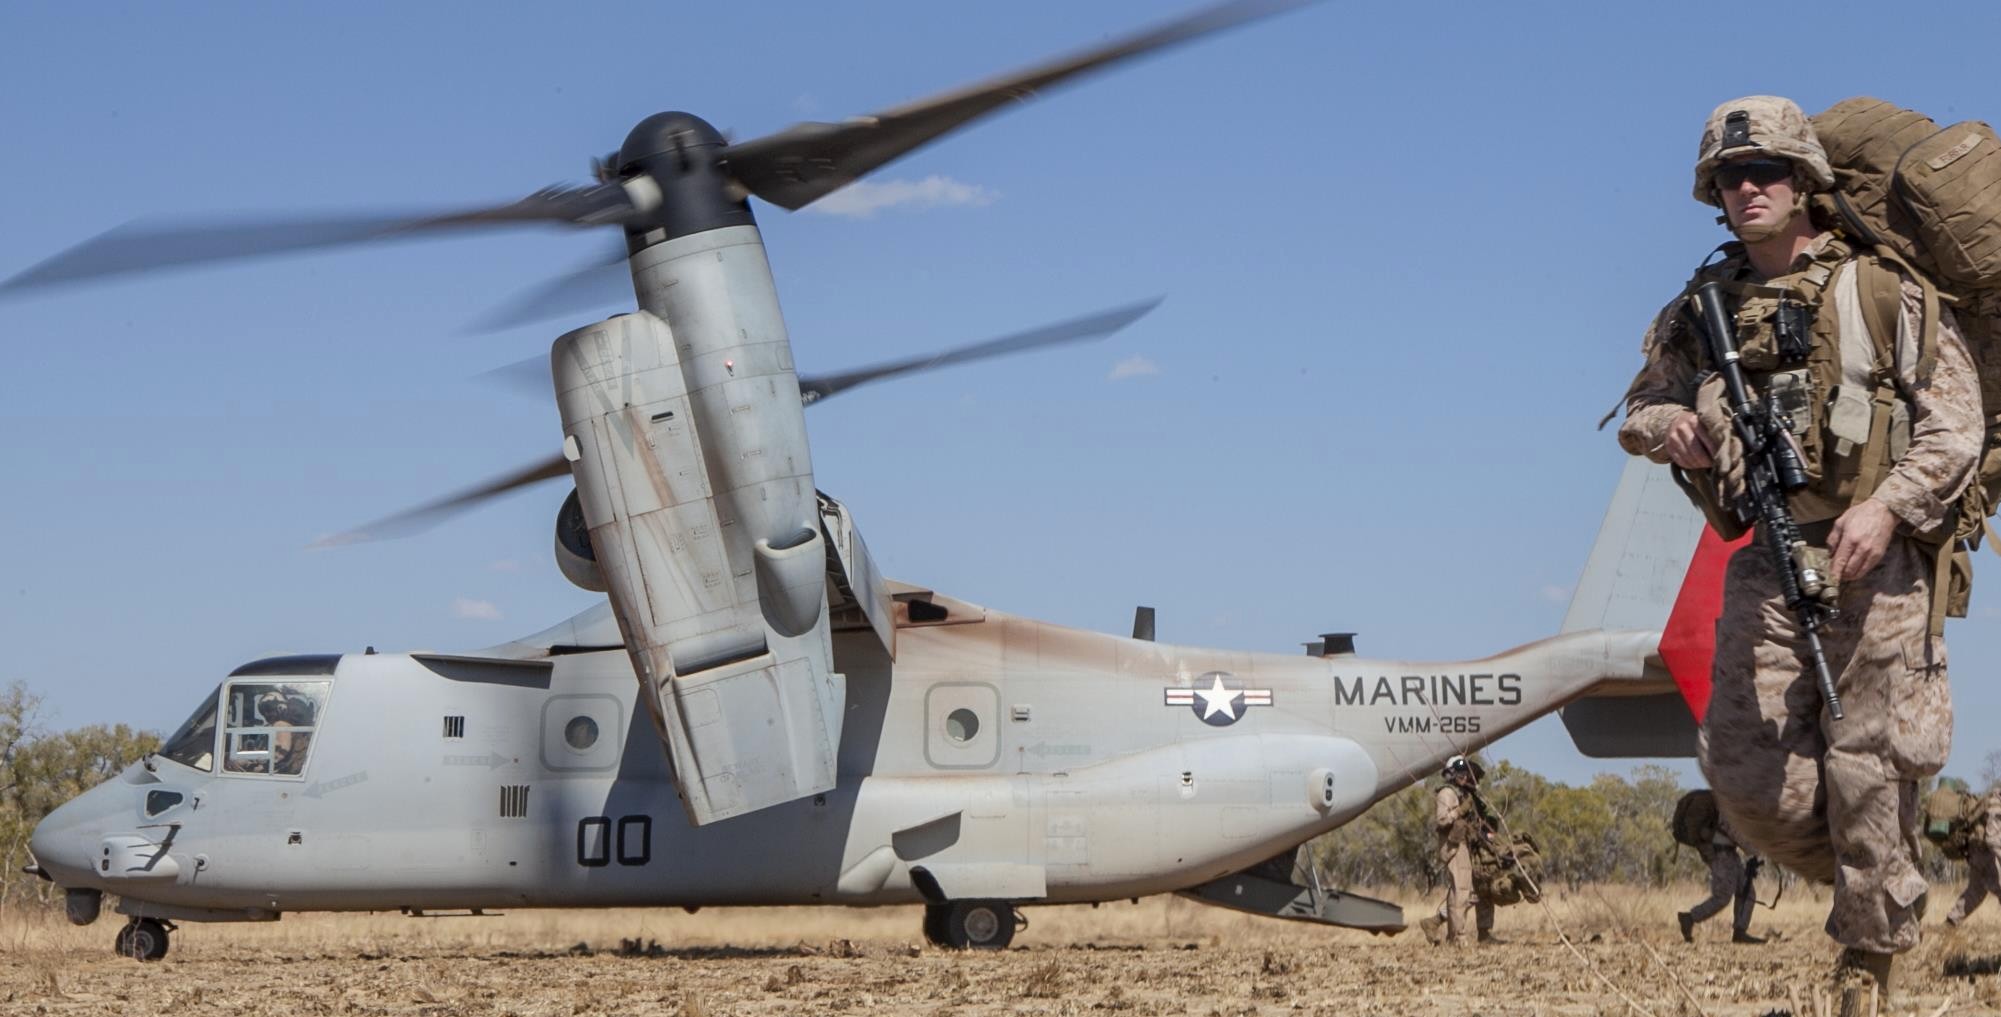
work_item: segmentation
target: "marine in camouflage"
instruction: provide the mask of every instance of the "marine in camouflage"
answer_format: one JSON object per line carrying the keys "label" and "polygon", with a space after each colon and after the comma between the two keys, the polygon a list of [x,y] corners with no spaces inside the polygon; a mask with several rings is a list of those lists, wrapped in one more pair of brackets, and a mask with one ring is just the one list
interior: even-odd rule
{"label": "marine in camouflage", "polygon": [[1712,917],[1734,901],[1732,928],[1734,941],[1749,941],[1748,931],[1756,901],[1751,883],[1746,877],[1746,868],[1728,823],[1719,821],[1711,842],[1700,849],[1710,870],[1709,896],[1681,915],[1684,939],[1692,939],[1692,927]]}
{"label": "marine in camouflage", "polygon": [[[1734,554],[1726,573],[1723,610],[1717,622],[1711,700],[1697,751],[1721,813],[1744,845],[1810,878],[1835,884],[1827,932],[1850,949],[1882,955],[1906,950],[1919,941],[1916,905],[1927,886],[1917,867],[1917,782],[1942,767],[1949,749],[1952,720],[1945,645],[1931,634],[1936,547],[1907,536],[1943,523],[1972,474],[1984,440],[1979,381],[1951,314],[1940,314],[1935,361],[1925,371],[1917,337],[1922,334],[1923,290],[1906,278],[1893,366],[1912,421],[1908,446],[1870,495],[1901,524],[1875,569],[1841,584],[1838,615],[1820,638],[1847,717],[1832,723],[1816,685],[1797,618],[1781,598],[1778,572],[1767,548],[1755,540]],[[1669,428],[1698,405],[1703,373],[1700,339],[1676,300],[1657,317],[1644,342],[1645,363],[1630,388],[1620,442],[1628,452],[1665,463]],[[1744,130],[1729,131],[1729,113],[1750,110],[1750,141],[1770,155],[1794,159],[1797,175],[1826,187],[1818,142],[1793,153],[1813,135],[1795,106],[1766,107],[1762,126],[1754,102],[1743,100],[1721,106],[1705,136],[1696,197],[1713,202],[1706,173],[1743,150]],[[1697,414],[1723,469],[1742,459],[1720,414]],[[1819,303],[1818,314],[1843,316],[1839,328],[1866,328],[1832,300]],[[1825,233],[1811,240],[1796,267],[1837,241]]]}
{"label": "marine in camouflage", "polygon": [[[1439,858],[1447,878],[1447,896],[1436,915],[1426,922],[1427,932],[1438,929],[1441,922],[1447,931],[1446,939],[1456,945],[1469,942],[1469,931],[1475,931],[1484,939],[1493,930],[1495,909],[1492,903],[1475,895],[1471,840],[1478,832],[1472,798],[1448,783],[1435,792],[1434,826],[1440,840]],[[1473,912],[1473,930],[1467,928],[1468,910]]]}

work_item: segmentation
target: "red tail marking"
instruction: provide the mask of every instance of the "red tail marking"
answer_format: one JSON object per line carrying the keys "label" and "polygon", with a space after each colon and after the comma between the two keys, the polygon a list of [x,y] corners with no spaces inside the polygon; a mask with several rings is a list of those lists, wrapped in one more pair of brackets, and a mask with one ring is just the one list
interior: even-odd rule
{"label": "red tail marking", "polygon": [[1749,534],[1726,543],[1712,528],[1705,527],[1686,573],[1661,639],[1659,653],[1699,725],[1704,719],[1711,692],[1715,624],[1722,608],[1724,576],[1730,556],[1751,539]]}

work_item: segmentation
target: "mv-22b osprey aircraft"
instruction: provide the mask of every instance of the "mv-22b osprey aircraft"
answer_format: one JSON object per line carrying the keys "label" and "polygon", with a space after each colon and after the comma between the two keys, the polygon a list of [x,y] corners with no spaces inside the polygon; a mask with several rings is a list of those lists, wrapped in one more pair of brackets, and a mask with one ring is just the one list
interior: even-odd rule
{"label": "mv-22b osprey aircraft", "polygon": [[[1242,910],[1381,931],[1402,929],[1399,908],[1294,878],[1294,849],[1475,748],[1559,707],[1587,753],[1685,755],[1693,733],[1655,649],[1699,524],[1664,478],[1636,465],[1623,482],[1562,634],[1476,662],[1365,660],[1331,637],[1306,657],[1159,644],[1144,608],[1130,639],[1005,614],[880,575],[846,507],[816,490],[801,410],[810,400],[913,364],[817,381],[798,379],[748,195],[794,210],[960,125],[1082,72],[1295,5],[1239,2],[1211,8],[1068,59],[866,117],[733,143],[685,112],[643,120],[590,187],[547,190],[507,206],[413,220],[269,224],[185,233],[126,228],[85,243],[0,285],[10,291],[145,268],[492,223],[545,222],[622,227],[639,310],[562,335],[550,357],[563,427],[562,455],[475,492],[568,475],[576,487],[557,518],[556,555],[566,578],[608,596],[605,604],[541,633],[478,652],[291,656],[248,663],[230,674],[156,753],[55,811],[33,833],[34,871],[65,888],[72,921],[95,921],[105,892],[118,896],[120,953],[160,958],[174,922],[274,920],[290,911],[924,903],[926,938],[953,947],[1004,948],[1026,904],[1102,901],[1171,891]],[[1034,344],[1009,339],[945,357],[947,361]],[[1113,328],[1129,315],[1059,333]]]}

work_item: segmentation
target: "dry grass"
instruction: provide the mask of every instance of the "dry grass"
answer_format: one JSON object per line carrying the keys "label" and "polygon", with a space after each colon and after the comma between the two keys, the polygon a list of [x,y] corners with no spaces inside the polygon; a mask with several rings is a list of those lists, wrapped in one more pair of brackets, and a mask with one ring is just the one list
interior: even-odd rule
{"label": "dry grass", "polygon": [[[631,1014],[716,1017],[818,1013],[913,1015],[1168,1014],[1225,1017],[1290,1014],[1587,1015],[1629,1013],[1600,975],[1652,1014],[1764,1014],[1824,981],[1834,950],[1822,932],[1826,895],[1795,887],[1776,911],[1760,908],[1754,929],[1777,936],[1768,947],[1731,946],[1721,919],[1700,927],[1696,945],[1681,944],[1672,915],[1704,894],[1693,885],[1667,891],[1618,888],[1552,889],[1547,908],[1524,904],[1500,912],[1505,945],[1465,951],[1430,947],[1414,932],[1393,939],[1245,916],[1169,897],[1107,906],[1030,909],[1031,925],[1004,954],[957,954],[923,945],[916,908],[518,912],[501,917],[412,919],[394,915],[307,915],[268,925],[183,926],[166,961],[143,965],[110,955],[115,915],[80,930],[49,914],[0,915],[0,1015],[215,1014],[574,1017]],[[1960,932],[1928,927],[1926,944],[1899,965],[1908,992],[1895,1013],[2001,1014],[2001,910],[1990,907]],[[1414,918],[1427,907],[1418,895],[1390,892]],[[1560,945],[1558,929],[1577,943],[1578,956]]]}

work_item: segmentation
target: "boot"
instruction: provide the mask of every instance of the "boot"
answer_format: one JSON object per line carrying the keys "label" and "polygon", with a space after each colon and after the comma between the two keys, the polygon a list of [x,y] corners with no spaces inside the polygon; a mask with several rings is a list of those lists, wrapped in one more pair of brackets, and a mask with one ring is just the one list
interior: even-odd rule
{"label": "boot", "polygon": [[1744,929],[1733,930],[1732,943],[1758,945],[1767,942],[1764,938],[1754,936]]}
{"label": "boot", "polygon": [[1847,988],[1859,989],[1865,997],[1870,985],[1874,983],[1880,1005],[1888,1005],[1891,993],[1891,971],[1894,955],[1849,948],[1845,948],[1840,955],[1835,968],[1834,980],[1837,997]]}
{"label": "boot", "polygon": [[1423,918],[1420,922],[1420,927],[1426,939],[1433,945],[1441,945],[1445,940],[1444,920],[1435,915]]}
{"label": "boot", "polygon": [[1478,929],[1476,939],[1478,944],[1495,945],[1504,944],[1506,941],[1494,935],[1491,929]]}
{"label": "boot", "polygon": [[1693,939],[1694,920],[1688,912],[1681,912],[1676,915],[1681,935],[1685,942],[1692,943]]}

